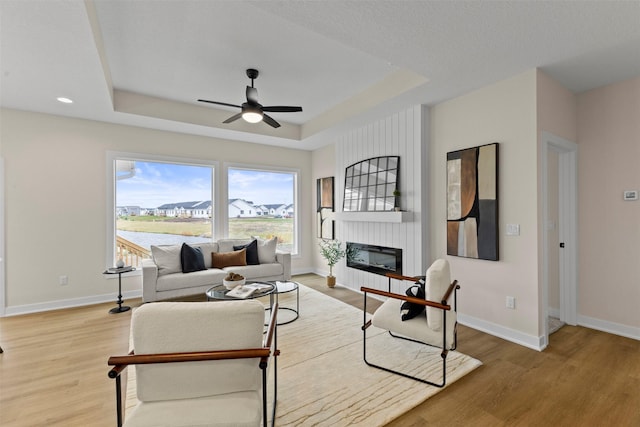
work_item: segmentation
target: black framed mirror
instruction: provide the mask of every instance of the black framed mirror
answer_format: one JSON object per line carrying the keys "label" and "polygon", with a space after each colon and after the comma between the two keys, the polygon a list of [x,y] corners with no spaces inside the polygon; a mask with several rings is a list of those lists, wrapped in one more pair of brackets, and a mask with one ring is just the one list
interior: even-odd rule
{"label": "black framed mirror", "polygon": [[396,198],[394,193],[398,188],[399,166],[399,156],[382,156],[361,161],[347,167],[345,173],[345,187],[343,205],[343,211],[348,212],[379,211],[393,211],[396,204]]}

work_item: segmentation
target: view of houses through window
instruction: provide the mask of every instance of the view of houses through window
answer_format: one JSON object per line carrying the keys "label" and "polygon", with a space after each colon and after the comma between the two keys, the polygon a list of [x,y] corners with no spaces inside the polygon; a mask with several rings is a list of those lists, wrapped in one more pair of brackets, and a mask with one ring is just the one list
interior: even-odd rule
{"label": "view of houses through window", "polygon": [[[214,166],[186,164],[141,160],[115,159],[115,237],[114,260],[122,258],[126,265],[140,266],[141,259],[151,257],[150,246],[186,243],[195,244],[209,241],[215,238],[215,219]],[[278,248],[294,253],[296,247],[294,202],[297,176],[296,172],[228,168],[228,223],[228,238],[244,238],[255,236],[266,239],[278,237]]]}
{"label": "view of houses through window", "polygon": [[228,185],[228,237],[233,238],[243,238],[249,236],[256,236],[266,239],[278,237],[278,248],[295,254],[296,248],[295,215],[296,215],[295,202],[297,172],[247,169],[239,168],[229,168],[227,177]]}

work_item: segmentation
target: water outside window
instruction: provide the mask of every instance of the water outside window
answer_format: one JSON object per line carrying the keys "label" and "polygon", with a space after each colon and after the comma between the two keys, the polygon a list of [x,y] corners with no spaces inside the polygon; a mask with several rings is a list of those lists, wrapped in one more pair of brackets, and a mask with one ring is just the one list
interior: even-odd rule
{"label": "water outside window", "polygon": [[209,166],[192,165],[132,160],[116,160],[116,180],[115,184],[116,206],[116,247],[115,260],[122,257],[127,265],[140,266],[141,259],[150,257],[150,245],[178,244],[184,242],[192,244],[211,241],[213,233],[212,197],[213,191],[213,167]]}
{"label": "water outside window", "polygon": [[[128,265],[139,267],[142,259],[151,257],[151,245],[192,244],[207,242],[221,236],[214,236],[216,204],[214,192],[214,167],[210,165],[200,165],[129,159],[115,159],[115,241],[114,262],[120,258]],[[228,218],[227,236],[231,238],[248,238],[255,235],[266,240],[277,236],[279,249],[295,253],[296,249],[295,203],[297,172],[247,169],[241,168],[228,168],[228,198],[226,202]]]}

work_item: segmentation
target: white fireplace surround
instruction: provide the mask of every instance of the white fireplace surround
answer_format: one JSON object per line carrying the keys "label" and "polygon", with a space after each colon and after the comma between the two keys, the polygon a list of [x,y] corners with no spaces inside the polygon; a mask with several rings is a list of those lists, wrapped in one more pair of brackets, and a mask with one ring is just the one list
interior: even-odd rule
{"label": "white fireplace surround", "polygon": [[[424,275],[429,264],[427,227],[428,223],[426,204],[427,172],[422,165],[427,164],[428,135],[428,108],[418,105],[349,132],[337,140],[335,145],[336,173],[336,189],[335,238],[343,242],[351,242],[402,249],[403,255],[403,275]],[[400,157],[399,188],[401,192],[400,205],[402,211],[378,212],[345,212],[341,210],[344,195],[345,169],[350,165],[369,158],[396,155]],[[336,265],[335,272],[340,284],[356,290],[364,285],[386,291],[389,279],[380,275],[347,267],[344,260]]]}

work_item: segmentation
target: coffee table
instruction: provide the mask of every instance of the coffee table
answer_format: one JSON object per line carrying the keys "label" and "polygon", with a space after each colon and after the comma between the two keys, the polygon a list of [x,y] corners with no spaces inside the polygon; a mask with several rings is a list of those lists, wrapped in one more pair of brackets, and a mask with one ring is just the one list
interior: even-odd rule
{"label": "coffee table", "polygon": [[273,296],[277,288],[274,283],[255,281],[250,281],[246,283],[246,285],[253,284],[258,284],[268,286],[270,288],[256,291],[246,298],[238,298],[226,295],[230,290],[221,284],[213,286],[205,292],[208,301],[222,300],[229,301],[237,301],[245,299],[253,299],[268,296],[270,297],[270,307],[273,307]]}

